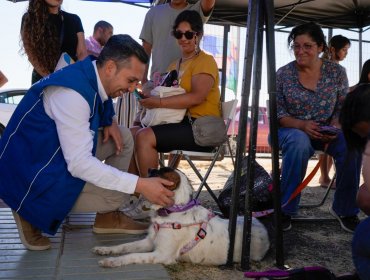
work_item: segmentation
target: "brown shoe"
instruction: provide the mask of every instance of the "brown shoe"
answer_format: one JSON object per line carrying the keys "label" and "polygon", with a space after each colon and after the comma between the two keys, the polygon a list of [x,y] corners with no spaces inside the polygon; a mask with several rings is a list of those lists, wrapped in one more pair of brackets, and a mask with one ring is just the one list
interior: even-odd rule
{"label": "brown shoe", "polygon": [[99,234],[116,233],[139,234],[146,233],[149,225],[145,223],[135,221],[131,218],[125,215],[120,211],[114,211],[106,213],[97,213],[96,215],[95,222],[93,228],[93,232]]}
{"label": "brown shoe", "polygon": [[46,237],[42,235],[40,230],[31,225],[30,223],[25,220],[14,211],[12,211],[14,219],[16,223],[21,241],[22,243],[27,249],[37,251],[46,250],[50,248],[51,248],[50,240]]}

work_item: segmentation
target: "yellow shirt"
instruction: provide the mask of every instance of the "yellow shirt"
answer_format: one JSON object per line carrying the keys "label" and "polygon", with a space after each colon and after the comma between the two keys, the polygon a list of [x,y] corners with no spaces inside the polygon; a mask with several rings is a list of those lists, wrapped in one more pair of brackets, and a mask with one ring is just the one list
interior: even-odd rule
{"label": "yellow shirt", "polygon": [[[190,113],[192,117],[197,118],[201,116],[211,115],[212,116],[221,116],[221,108],[220,93],[218,85],[219,85],[219,77],[218,68],[215,60],[213,56],[209,55],[202,51],[197,56],[181,63],[179,72],[180,82],[180,86],[185,89],[186,92],[191,92],[191,80],[193,75],[201,74],[202,73],[211,75],[214,79],[214,83],[204,102],[198,105],[189,108]],[[169,71],[175,69],[176,69],[178,61],[174,61],[169,67]]]}

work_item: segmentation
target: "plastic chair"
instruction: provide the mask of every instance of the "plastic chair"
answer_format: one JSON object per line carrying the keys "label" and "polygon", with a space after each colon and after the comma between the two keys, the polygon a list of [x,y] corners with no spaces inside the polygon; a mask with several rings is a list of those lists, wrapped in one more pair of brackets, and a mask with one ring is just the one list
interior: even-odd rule
{"label": "plastic chair", "polygon": [[[169,153],[175,155],[172,160],[168,164],[168,166],[173,167],[173,165],[176,161],[176,156],[182,156],[182,158],[186,160],[201,182],[198,188],[196,193],[195,198],[198,198],[204,186],[208,192],[218,205],[218,200],[216,196],[208,185],[207,180],[219,156],[223,154],[225,144],[227,145],[234,164],[230,142],[228,137],[225,142],[217,147],[211,152],[199,152],[179,150],[174,150]],[[234,117],[238,101],[239,100],[235,99],[227,102],[222,102],[222,115],[225,121],[227,131]],[[203,176],[197,168],[191,158],[193,157],[212,160],[205,174]]]}

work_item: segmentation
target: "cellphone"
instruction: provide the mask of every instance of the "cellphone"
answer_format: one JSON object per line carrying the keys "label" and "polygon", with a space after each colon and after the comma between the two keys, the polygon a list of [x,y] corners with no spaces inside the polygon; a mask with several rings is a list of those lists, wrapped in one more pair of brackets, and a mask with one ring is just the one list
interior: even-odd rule
{"label": "cellphone", "polygon": [[138,100],[144,99],[146,97],[136,89],[133,91],[133,93]]}
{"label": "cellphone", "polygon": [[320,133],[328,135],[333,136],[337,135],[341,130],[339,128],[332,126],[321,126],[319,130]]}

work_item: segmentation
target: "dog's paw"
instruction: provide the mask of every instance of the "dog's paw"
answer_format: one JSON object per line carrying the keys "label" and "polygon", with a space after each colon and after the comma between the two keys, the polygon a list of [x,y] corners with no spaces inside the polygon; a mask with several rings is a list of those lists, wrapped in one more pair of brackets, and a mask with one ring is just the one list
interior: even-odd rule
{"label": "dog's paw", "polygon": [[95,247],[91,250],[94,254],[103,255],[108,255],[112,254],[112,249],[109,247]]}
{"label": "dog's paw", "polygon": [[99,261],[99,265],[102,267],[110,267],[110,268],[114,267],[118,267],[123,265],[120,260],[121,259],[112,257],[110,258],[106,258]]}

